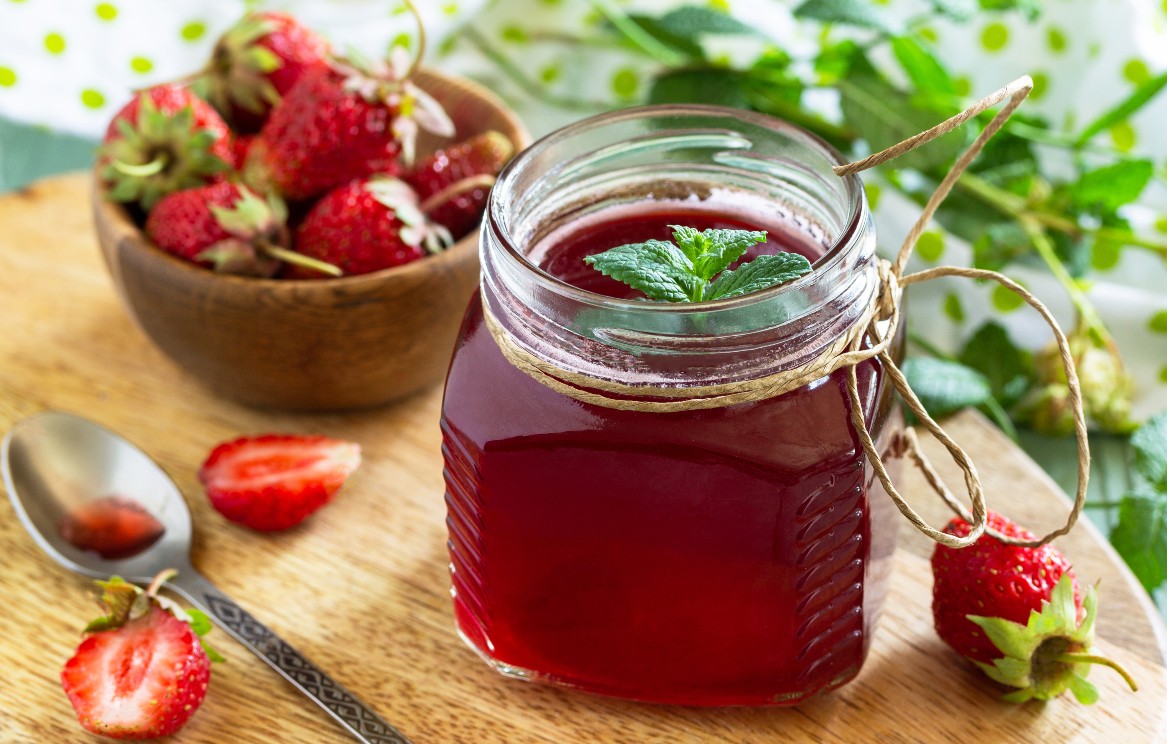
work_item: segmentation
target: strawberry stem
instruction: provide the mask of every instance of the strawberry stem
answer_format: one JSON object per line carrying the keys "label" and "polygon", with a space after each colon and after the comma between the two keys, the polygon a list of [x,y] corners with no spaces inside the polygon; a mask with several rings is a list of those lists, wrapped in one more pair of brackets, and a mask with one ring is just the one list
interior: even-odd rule
{"label": "strawberry stem", "polygon": [[1052,658],[1051,660],[1069,664],[1089,663],[1102,665],[1110,668],[1117,672],[1126,682],[1132,691],[1138,691],[1137,684],[1131,675],[1120,665],[1116,662],[1101,656],[1090,654],[1068,653],[1063,653]]}
{"label": "strawberry stem", "polygon": [[155,598],[163,583],[177,576],[178,570],[172,569],[166,569],[156,575],[146,590],[146,597]]}
{"label": "strawberry stem", "polygon": [[404,0],[405,5],[416,21],[418,29],[417,40],[417,50],[411,63],[402,80],[409,80],[420,65],[425,52],[426,42],[425,26],[420,13],[413,0]]}
{"label": "strawberry stem", "polygon": [[423,213],[427,213],[445,204],[460,194],[480,188],[489,188],[493,186],[496,180],[494,176],[486,174],[481,174],[461,179],[435,193],[421,203],[418,207]]}
{"label": "strawberry stem", "polygon": [[269,255],[285,262],[320,272],[327,275],[335,277],[343,276],[343,271],[338,267],[328,263],[273,244],[266,241],[259,241],[257,244],[259,248]]}
{"label": "strawberry stem", "polygon": [[147,177],[155,175],[164,170],[170,162],[170,158],[164,153],[160,153],[154,159],[147,163],[143,164],[130,164],[114,159],[111,164],[115,170],[125,175],[135,177]]}

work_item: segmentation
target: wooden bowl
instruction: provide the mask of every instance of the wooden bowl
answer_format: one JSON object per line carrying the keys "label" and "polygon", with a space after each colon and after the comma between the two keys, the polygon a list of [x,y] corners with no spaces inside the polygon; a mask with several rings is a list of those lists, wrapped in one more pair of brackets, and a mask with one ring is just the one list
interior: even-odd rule
{"label": "wooden bowl", "polygon": [[[100,179],[95,179],[93,202],[98,240],[116,288],[135,322],[159,348],[185,370],[222,395],[255,407],[289,410],[340,410],[382,404],[442,381],[461,319],[479,276],[477,230],[441,253],[398,267],[364,275],[318,280],[260,279],[219,274],[176,257],[151,244],[123,206],[106,200]],[[473,83],[424,69],[414,79],[444,105],[456,127],[458,140],[492,129],[507,135],[519,151],[531,140],[522,123],[492,93]],[[419,159],[444,143],[421,138]]]}

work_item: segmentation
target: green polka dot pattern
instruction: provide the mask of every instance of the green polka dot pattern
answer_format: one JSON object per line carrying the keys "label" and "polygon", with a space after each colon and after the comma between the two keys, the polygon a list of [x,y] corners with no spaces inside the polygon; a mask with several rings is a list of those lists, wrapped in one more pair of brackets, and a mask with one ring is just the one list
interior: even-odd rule
{"label": "green polka dot pattern", "polygon": [[99,109],[103,107],[105,103],[105,96],[99,91],[92,89],[86,89],[81,92],[81,100],[84,106],[91,109]]}
{"label": "green polka dot pattern", "polygon": [[0,87],[10,88],[16,85],[18,79],[15,71],[8,67],[0,66]]}
{"label": "green polka dot pattern", "polygon": [[958,323],[963,323],[965,319],[965,312],[959,295],[954,293],[950,293],[945,296],[942,307],[944,314],[950,319]]}
{"label": "green polka dot pattern", "polygon": [[636,95],[639,85],[639,78],[636,70],[632,68],[622,68],[613,75],[611,82],[612,91],[618,96],[622,98],[630,98]]}
{"label": "green polka dot pattern", "polygon": [[1064,52],[1068,46],[1066,34],[1056,27],[1050,27],[1047,31],[1047,42],[1050,50],[1056,54],[1060,54]]}
{"label": "green polka dot pattern", "polygon": [[935,231],[929,231],[921,234],[916,244],[915,252],[924,260],[930,262],[936,262],[943,255],[945,247],[943,234]]}
{"label": "green polka dot pattern", "polygon": [[66,43],[64,38],[60,33],[53,32],[46,35],[44,39],[44,47],[50,54],[57,55],[63,53],[66,47]]}
{"label": "green polka dot pattern", "polygon": [[205,35],[206,31],[205,23],[198,21],[193,21],[184,25],[180,30],[180,34],[183,39],[189,42],[197,41]]}
{"label": "green polka dot pattern", "polygon": [[1164,310],[1157,313],[1150,318],[1148,326],[1152,332],[1163,334],[1167,334],[1167,310]]}
{"label": "green polka dot pattern", "polygon": [[112,21],[117,17],[118,9],[113,5],[109,3],[101,3],[96,6],[95,11],[98,18],[105,21]]}
{"label": "green polka dot pattern", "polygon": [[1003,23],[995,22],[985,26],[981,35],[981,43],[983,48],[991,52],[1000,51],[1007,45],[1009,36],[1009,30]]}
{"label": "green polka dot pattern", "polygon": [[1019,295],[1015,294],[1001,285],[995,285],[991,293],[991,302],[994,308],[1003,313],[1011,313],[1021,308],[1026,303]]}
{"label": "green polka dot pattern", "polygon": [[130,62],[131,69],[135,72],[141,74],[146,74],[153,70],[154,64],[150,59],[136,55]]}
{"label": "green polka dot pattern", "polygon": [[1146,63],[1140,59],[1131,59],[1124,66],[1122,72],[1123,77],[1129,82],[1135,85],[1140,85],[1151,79],[1151,73]]}
{"label": "green polka dot pattern", "polygon": [[1131,151],[1134,147],[1137,141],[1137,135],[1133,126],[1128,122],[1122,122],[1109,128],[1109,133],[1115,147],[1120,151],[1125,153]]}

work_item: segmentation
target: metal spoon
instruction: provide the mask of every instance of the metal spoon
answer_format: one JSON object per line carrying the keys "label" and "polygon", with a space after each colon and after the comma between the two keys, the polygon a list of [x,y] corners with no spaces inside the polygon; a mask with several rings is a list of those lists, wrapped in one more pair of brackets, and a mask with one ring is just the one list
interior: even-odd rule
{"label": "metal spoon", "polygon": [[[120,436],[84,418],[61,412],[45,412],[22,421],[10,430],[0,446],[0,467],[7,492],[22,523],[41,548],[64,567],[95,578],[106,579],[116,574],[134,583],[146,583],[163,569],[176,568],[179,575],[167,584],[194,605],[218,620],[224,629],[335,718],[355,739],[372,744],[409,744],[406,738],[358,699],[211,584],[192,567],[189,559],[192,534],[190,512],[176,485],[151,458]],[[162,537],[135,556],[109,561],[71,545],[60,533],[61,520],[85,502],[114,494],[137,502],[166,527]]]}

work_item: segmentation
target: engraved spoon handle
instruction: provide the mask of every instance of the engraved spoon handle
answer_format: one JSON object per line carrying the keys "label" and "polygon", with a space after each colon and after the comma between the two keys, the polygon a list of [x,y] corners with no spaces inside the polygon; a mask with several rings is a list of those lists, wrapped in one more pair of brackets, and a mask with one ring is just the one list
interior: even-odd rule
{"label": "engraved spoon handle", "polygon": [[371,744],[410,744],[407,738],[314,664],[215,587],[206,579],[191,568],[186,568],[166,584],[215,619],[231,635],[265,661],[303,693],[323,708],[357,740]]}

